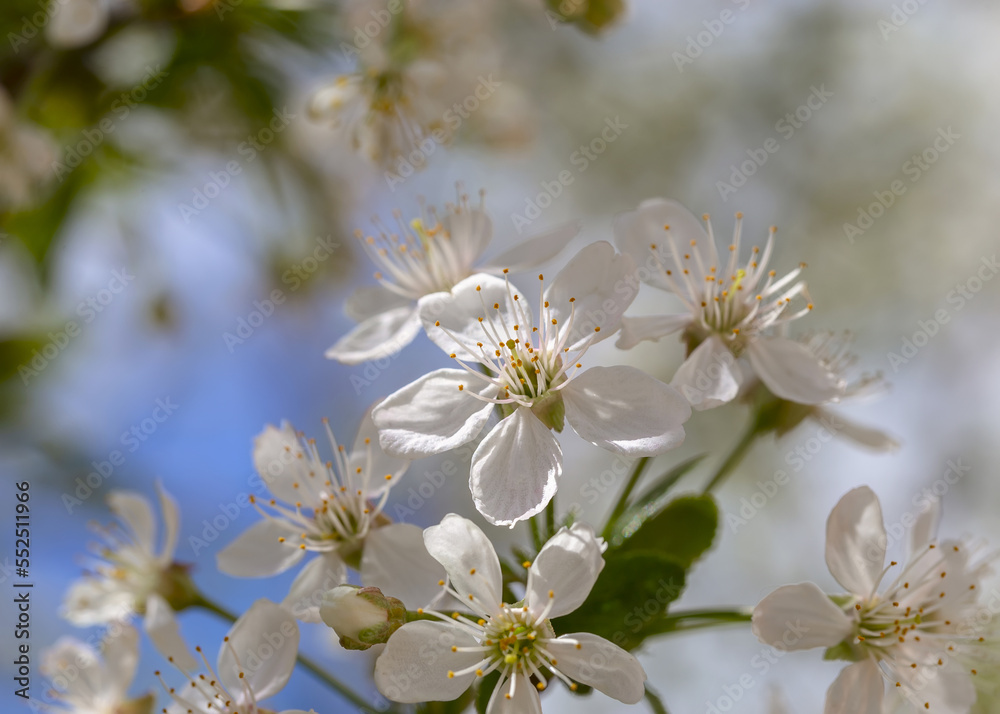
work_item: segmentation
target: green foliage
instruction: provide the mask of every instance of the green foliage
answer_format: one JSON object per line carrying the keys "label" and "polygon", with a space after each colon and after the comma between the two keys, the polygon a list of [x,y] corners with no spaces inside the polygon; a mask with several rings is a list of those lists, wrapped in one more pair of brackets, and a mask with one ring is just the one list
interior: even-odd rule
{"label": "green foliage", "polygon": [[487,708],[491,695],[500,679],[500,675],[499,671],[495,670],[479,680],[479,685],[476,693],[475,704],[475,709],[478,714],[486,714]]}
{"label": "green foliage", "polygon": [[615,519],[608,529],[607,537],[611,539],[614,545],[619,545],[624,538],[626,532],[630,533],[636,529],[643,520],[657,511],[657,505],[673,486],[704,459],[705,453],[690,458],[678,464],[654,481],[653,485],[641,496],[631,503],[625,510],[624,514]]}
{"label": "green foliage", "polygon": [[650,513],[648,509],[638,511],[630,518],[622,519],[621,533],[624,537],[617,549],[623,552],[653,550],[669,555],[687,569],[710,548],[714,540],[719,520],[718,509],[711,495],[683,496],[671,501],[659,511]]}
{"label": "green foliage", "polygon": [[566,22],[575,24],[582,30],[590,34],[596,34],[610,27],[624,15],[626,9],[624,0],[547,0],[550,11]]}
{"label": "green foliage", "polygon": [[585,603],[574,612],[552,621],[556,632],[564,634],[580,631],[590,632],[603,637],[628,650],[638,647],[647,636],[655,631],[655,626],[666,614],[669,604],[678,598],[684,588],[686,575],[684,566],[671,556],[655,550],[635,550],[627,552],[612,550],[607,554],[605,567]]}

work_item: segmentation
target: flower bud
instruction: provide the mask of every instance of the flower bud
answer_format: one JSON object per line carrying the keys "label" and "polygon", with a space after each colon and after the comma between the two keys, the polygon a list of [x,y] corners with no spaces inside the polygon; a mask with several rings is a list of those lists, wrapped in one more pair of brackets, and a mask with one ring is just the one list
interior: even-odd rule
{"label": "flower bud", "polygon": [[334,630],[340,638],[340,645],[347,649],[364,650],[376,644],[386,643],[391,634],[406,622],[406,608],[399,599],[385,596],[377,587],[360,587],[341,585],[325,593],[320,608],[320,614],[324,622]]}

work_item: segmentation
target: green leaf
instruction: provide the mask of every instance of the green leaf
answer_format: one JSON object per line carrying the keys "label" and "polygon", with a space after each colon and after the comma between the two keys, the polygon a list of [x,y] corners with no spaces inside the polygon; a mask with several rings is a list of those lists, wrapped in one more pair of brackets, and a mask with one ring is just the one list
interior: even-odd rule
{"label": "green leaf", "polygon": [[689,472],[705,458],[706,454],[699,454],[676,465],[666,473],[655,480],[652,486],[644,494],[631,504],[623,519],[619,519],[624,523],[635,512],[653,507],[669,490],[677,481]]}
{"label": "green leaf", "polygon": [[499,671],[495,670],[479,680],[479,684],[475,700],[475,706],[477,714],[486,714],[487,708],[491,695],[500,679],[500,675]]}
{"label": "green leaf", "polygon": [[585,631],[599,635],[628,650],[639,646],[655,623],[663,618],[670,603],[679,597],[685,585],[685,567],[675,559],[658,551],[635,550],[627,552],[611,551],[607,554],[606,565],[586,601],[575,611],[552,622],[557,634]]}
{"label": "green leaf", "polygon": [[719,517],[717,505],[711,495],[683,496],[673,500],[656,513],[649,515],[644,511],[637,512],[629,521],[622,519],[621,542],[616,538],[612,542],[619,550],[627,552],[653,550],[672,557],[687,569],[711,547],[718,527]]}
{"label": "green leaf", "polygon": [[645,693],[646,698],[649,705],[654,714],[669,714],[658,693],[655,692],[647,683]]}

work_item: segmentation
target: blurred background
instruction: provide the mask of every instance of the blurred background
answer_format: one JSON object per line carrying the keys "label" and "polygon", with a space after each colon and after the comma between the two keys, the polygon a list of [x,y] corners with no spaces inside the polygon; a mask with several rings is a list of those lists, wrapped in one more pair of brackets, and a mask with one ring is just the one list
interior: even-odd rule
{"label": "blurred background", "polygon": [[[943,532],[999,538],[1000,461],[993,442],[1000,427],[1000,282],[996,254],[1000,252],[999,7],[990,2],[746,0],[696,2],[581,0],[575,4],[412,2],[414,25],[390,42],[369,24],[392,3],[305,0],[4,0],[0,19],[0,299],[0,450],[3,514],[12,513],[13,480],[32,483],[35,652],[73,629],[56,615],[66,588],[79,574],[90,521],[110,518],[103,498],[112,487],[152,494],[157,478],[181,502],[183,525],[177,559],[193,564],[196,583],[233,609],[244,610],[258,597],[283,598],[293,574],[265,581],[238,581],[215,572],[213,555],[258,517],[244,509],[213,538],[210,523],[242,494],[253,493],[251,441],[264,425],[285,419],[314,434],[324,415],[345,441],[369,405],[444,361],[423,336],[400,356],[352,367],[325,360],[323,351],[354,325],[342,309],[354,287],[373,283],[371,266],[352,236],[374,216],[417,215],[419,197],[438,205],[483,188],[494,223],[494,252],[569,218],[585,226],[572,248],[611,238],[612,217],[651,196],[671,197],[712,216],[717,235],[728,236],[735,211],[745,212],[744,240],[763,244],[768,226],[778,225],[777,270],[803,263],[816,310],[795,327],[853,332],[861,369],[882,372],[891,389],[879,400],[845,404],[839,412],[892,434],[902,445],[894,454],[874,454],[843,440],[824,441],[811,421],[781,439],[760,442],[719,494],[724,520],[713,552],[699,565],[679,606],[752,605],[777,585],[809,579],[837,591],[823,561],[824,520],[844,491],[867,483],[880,495],[889,524],[916,511],[925,488],[945,497]],[[674,714],[721,711],[767,712],[773,687],[784,691],[790,713],[817,713],[840,665],[811,652],[770,659],[746,627],[676,635],[647,645],[640,655],[652,683]],[[447,89],[460,102],[486,79],[493,88],[423,160],[408,168],[394,160],[392,130],[367,134],[339,110],[337,75],[370,77],[404,52],[433,51],[454,74]],[[597,498],[584,484],[614,467],[612,456],[566,432],[561,438],[567,458],[558,507],[599,523],[623,479],[610,475]],[[748,409],[737,404],[693,416],[684,448],[657,459],[650,476],[695,453],[711,455],[681,486],[697,489],[744,429]],[[423,527],[450,511],[474,514],[465,478],[454,478],[427,500],[415,492],[437,469],[433,459],[415,463],[392,497]],[[680,342],[668,339],[624,352],[602,343],[595,362],[635,364],[668,381],[684,356]],[[348,679],[365,682],[371,658],[342,650],[326,628],[306,626],[302,648]],[[268,706],[349,711],[304,672]],[[192,611],[181,616],[183,633],[213,653],[228,624]],[[609,712],[607,698],[572,699],[558,687],[546,697],[546,711]],[[156,690],[160,656],[146,646],[134,693]],[[118,449],[125,459],[83,499],[79,482]],[[643,290],[631,313],[664,312],[670,297]],[[758,497],[779,468],[791,479],[772,496]],[[11,531],[4,526],[3,579],[10,578]],[[153,419],[158,403],[172,405],[165,420]],[[499,542],[525,536],[496,529]],[[754,685],[733,695],[745,673]],[[561,171],[573,180],[555,191]],[[959,463],[962,477],[942,480]]]}

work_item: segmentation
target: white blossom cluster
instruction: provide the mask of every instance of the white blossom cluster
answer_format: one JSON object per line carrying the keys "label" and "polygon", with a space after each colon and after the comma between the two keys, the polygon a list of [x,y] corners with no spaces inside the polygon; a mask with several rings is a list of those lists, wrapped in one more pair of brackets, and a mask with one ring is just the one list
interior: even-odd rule
{"label": "white blossom cluster", "polygon": [[[444,364],[374,404],[348,447],[326,425],[323,446],[286,424],[265,427],[254,443],[253,460],[269,496],[250,499],[260,519],[217,553],[217,569],[236,578],[267,578],[294,569],[297,573],[282,603],[259,600],[235,620],[214,664],[181,634],[176,614],[192,606],[228,614],[197,590],[187,567],[173,560],[181,527],[178,505],[161,486],[158,497],[165,533],[158,545],[153,507],[139,494],[116,490],[108,500],[119,524],[94,528],[102,540],[84,578],[71,587],[62,613],[75,625],[110,625],[102,655],[77,640],[60,641],[44,664],[64,708],[83,714],[146,714],[155,696],[129,698],[127,687],[138,664],[136,619],[177,672],[159,672],[169,712],[261,713],[261,702],[284,688],[297,662],[318,671],[299,651],[300,626],[331,627],[345,649],[375,649],[374,686],[393,706],[450,700],[460,712],[473,694],[488,714],[541,712],[544,692],[552,685],[593,688],[627,705],[654,696],[632,644],[595,634],[604,615],[590,594],[608,592],[601,573],[626,557],[605,535],[622,535],[613,512],[603,531],[556,511],[555,500],[564,471],[559,435],[568,424],[584,440],[639,464],[680,446],[691,414],[739,400],[752,404],[755,436],[786,431],[807,417],[822,419],[829,404],[872,390],[878,376],[852,377],[853,358],[844,339],[823,332],[791,337],[789,325],[814,309],[800,267],[780,276],[770,265],[777,245],[773,227],[761,246],[744,247],[739,213],[731,240],[720,245],[707,216],[698,219],[675,201],[651,199],[615,220],[613,240],[586,244],[551,276],[536,270],[563,252],[580,227],[565,225],[483,261],[494,232],[484,204],[463,196],[439,210],[422,206],[419,215],[357,236],[377,268],[374,285],[359,288],[346,305],[359,324],[331,347],[326,356],[350,365],[398,352],[422,332],[448,356]],[[751,610],[733,612],[763,642],[783,651],[817,648],[848,663],[827,693],[826,714],[871,714],[900,703],[920,710],[958,714],[988,710],[997,639],[981,617],[993,556],[978,542],[936,539],[937,503],[930,504],[911,527],[909,556],[887,562],[887,536],[879,501],[868,487],[845,494],[827,522],[826,564],[844,592],[829,594],[810,582],[780,587]],[[472,506],[493,526],[530,522],[535,544],[514,562],[498,555],[488,530],[454,512],[428,528],[394,521],[386,507],[412,461],[476,442],[468,475]],[[668,384],[631,366],[596,364],[590,348],[612,337],[620,350],[678,333],[687,355]],[[652,316],[626,315],[643,285],[670,294],[681,311]],[[867,447],[887,450],[896,444],[877,430],[851,425],[842,432]],[[356,704],[364,698],[328,672],[320,678]],[[69,662],[87,676],[64,677]],[[619,501],[626,508],[633,479]]]}

